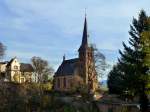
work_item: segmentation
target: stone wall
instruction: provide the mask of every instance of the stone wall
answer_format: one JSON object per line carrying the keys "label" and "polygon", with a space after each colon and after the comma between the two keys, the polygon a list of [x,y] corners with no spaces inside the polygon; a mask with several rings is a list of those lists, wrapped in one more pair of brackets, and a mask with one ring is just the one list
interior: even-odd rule
{"label": "stone wall", "polygon": [[111,103],[113,104],[101,103],[97,103],[98,109],[99,107],[100,112],[140,112],[137,106],[133,105],[129,105],[115,104]]}

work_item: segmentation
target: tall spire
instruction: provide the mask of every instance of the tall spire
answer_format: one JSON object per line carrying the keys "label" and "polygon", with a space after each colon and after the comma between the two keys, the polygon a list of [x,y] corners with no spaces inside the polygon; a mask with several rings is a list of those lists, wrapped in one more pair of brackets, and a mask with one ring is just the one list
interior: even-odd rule
{"label": "tall spire", "polygon": [[87,27],[87,23],[86,14],[85,12],[85,16],[84,27],[83,32],[82,41],[81,45],[79,49],[80,50],[87,47],[88,45],[88,33],[87,29],[88,31]]}

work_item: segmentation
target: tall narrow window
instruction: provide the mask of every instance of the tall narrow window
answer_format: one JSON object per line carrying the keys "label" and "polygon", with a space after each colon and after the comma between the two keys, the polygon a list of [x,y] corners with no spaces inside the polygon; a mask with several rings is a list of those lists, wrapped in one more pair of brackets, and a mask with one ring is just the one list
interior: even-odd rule
{"label": "tall narrow window", "polygon": [[63,82],[64,88],[66,88],[66,80],[65,76]]}
{"label": "tall narrow window", "polygon": [[57,88],[60,88],[60,80],[61,79],[57,78]]}

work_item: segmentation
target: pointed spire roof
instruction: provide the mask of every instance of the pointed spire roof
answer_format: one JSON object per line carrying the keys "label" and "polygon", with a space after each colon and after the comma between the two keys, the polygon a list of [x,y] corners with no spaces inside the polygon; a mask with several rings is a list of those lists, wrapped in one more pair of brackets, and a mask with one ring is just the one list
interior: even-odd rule
{"label": "pointed spire roof", "polygon": [[86,48],[88,45],[88,33],[87,24],[86,13],[85,16],[84,27],[83,31],[82,42],[80,47],[79,50]]}

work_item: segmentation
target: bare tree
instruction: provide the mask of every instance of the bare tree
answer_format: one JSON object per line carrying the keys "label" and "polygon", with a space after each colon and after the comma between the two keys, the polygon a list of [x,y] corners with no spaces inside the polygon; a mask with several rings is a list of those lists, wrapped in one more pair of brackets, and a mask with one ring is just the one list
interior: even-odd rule
{"label": "bare tree", "polygon": [[31,61],[35,71],[35,82],[41,83],[46,82],[49,78],[54,72],[54,69],[53,68],[49,66],[48,61],[43,59],[39,57],[34,56],[34,57],[31,58]]}
{"label": "bare tree", "polygon": [[0,59],[2,59],[5,53],[6,48],[3,44],[3,43],[0,42]]}
{"label": "bare tree", "polygon": [[100,77],[104,76],[106,69],[110,67],[110,65],[106,62],[106,58],[104,54],[99,51],[95,44],[92,44],[93,51],[94,55],[94,62],[97,76]]}

